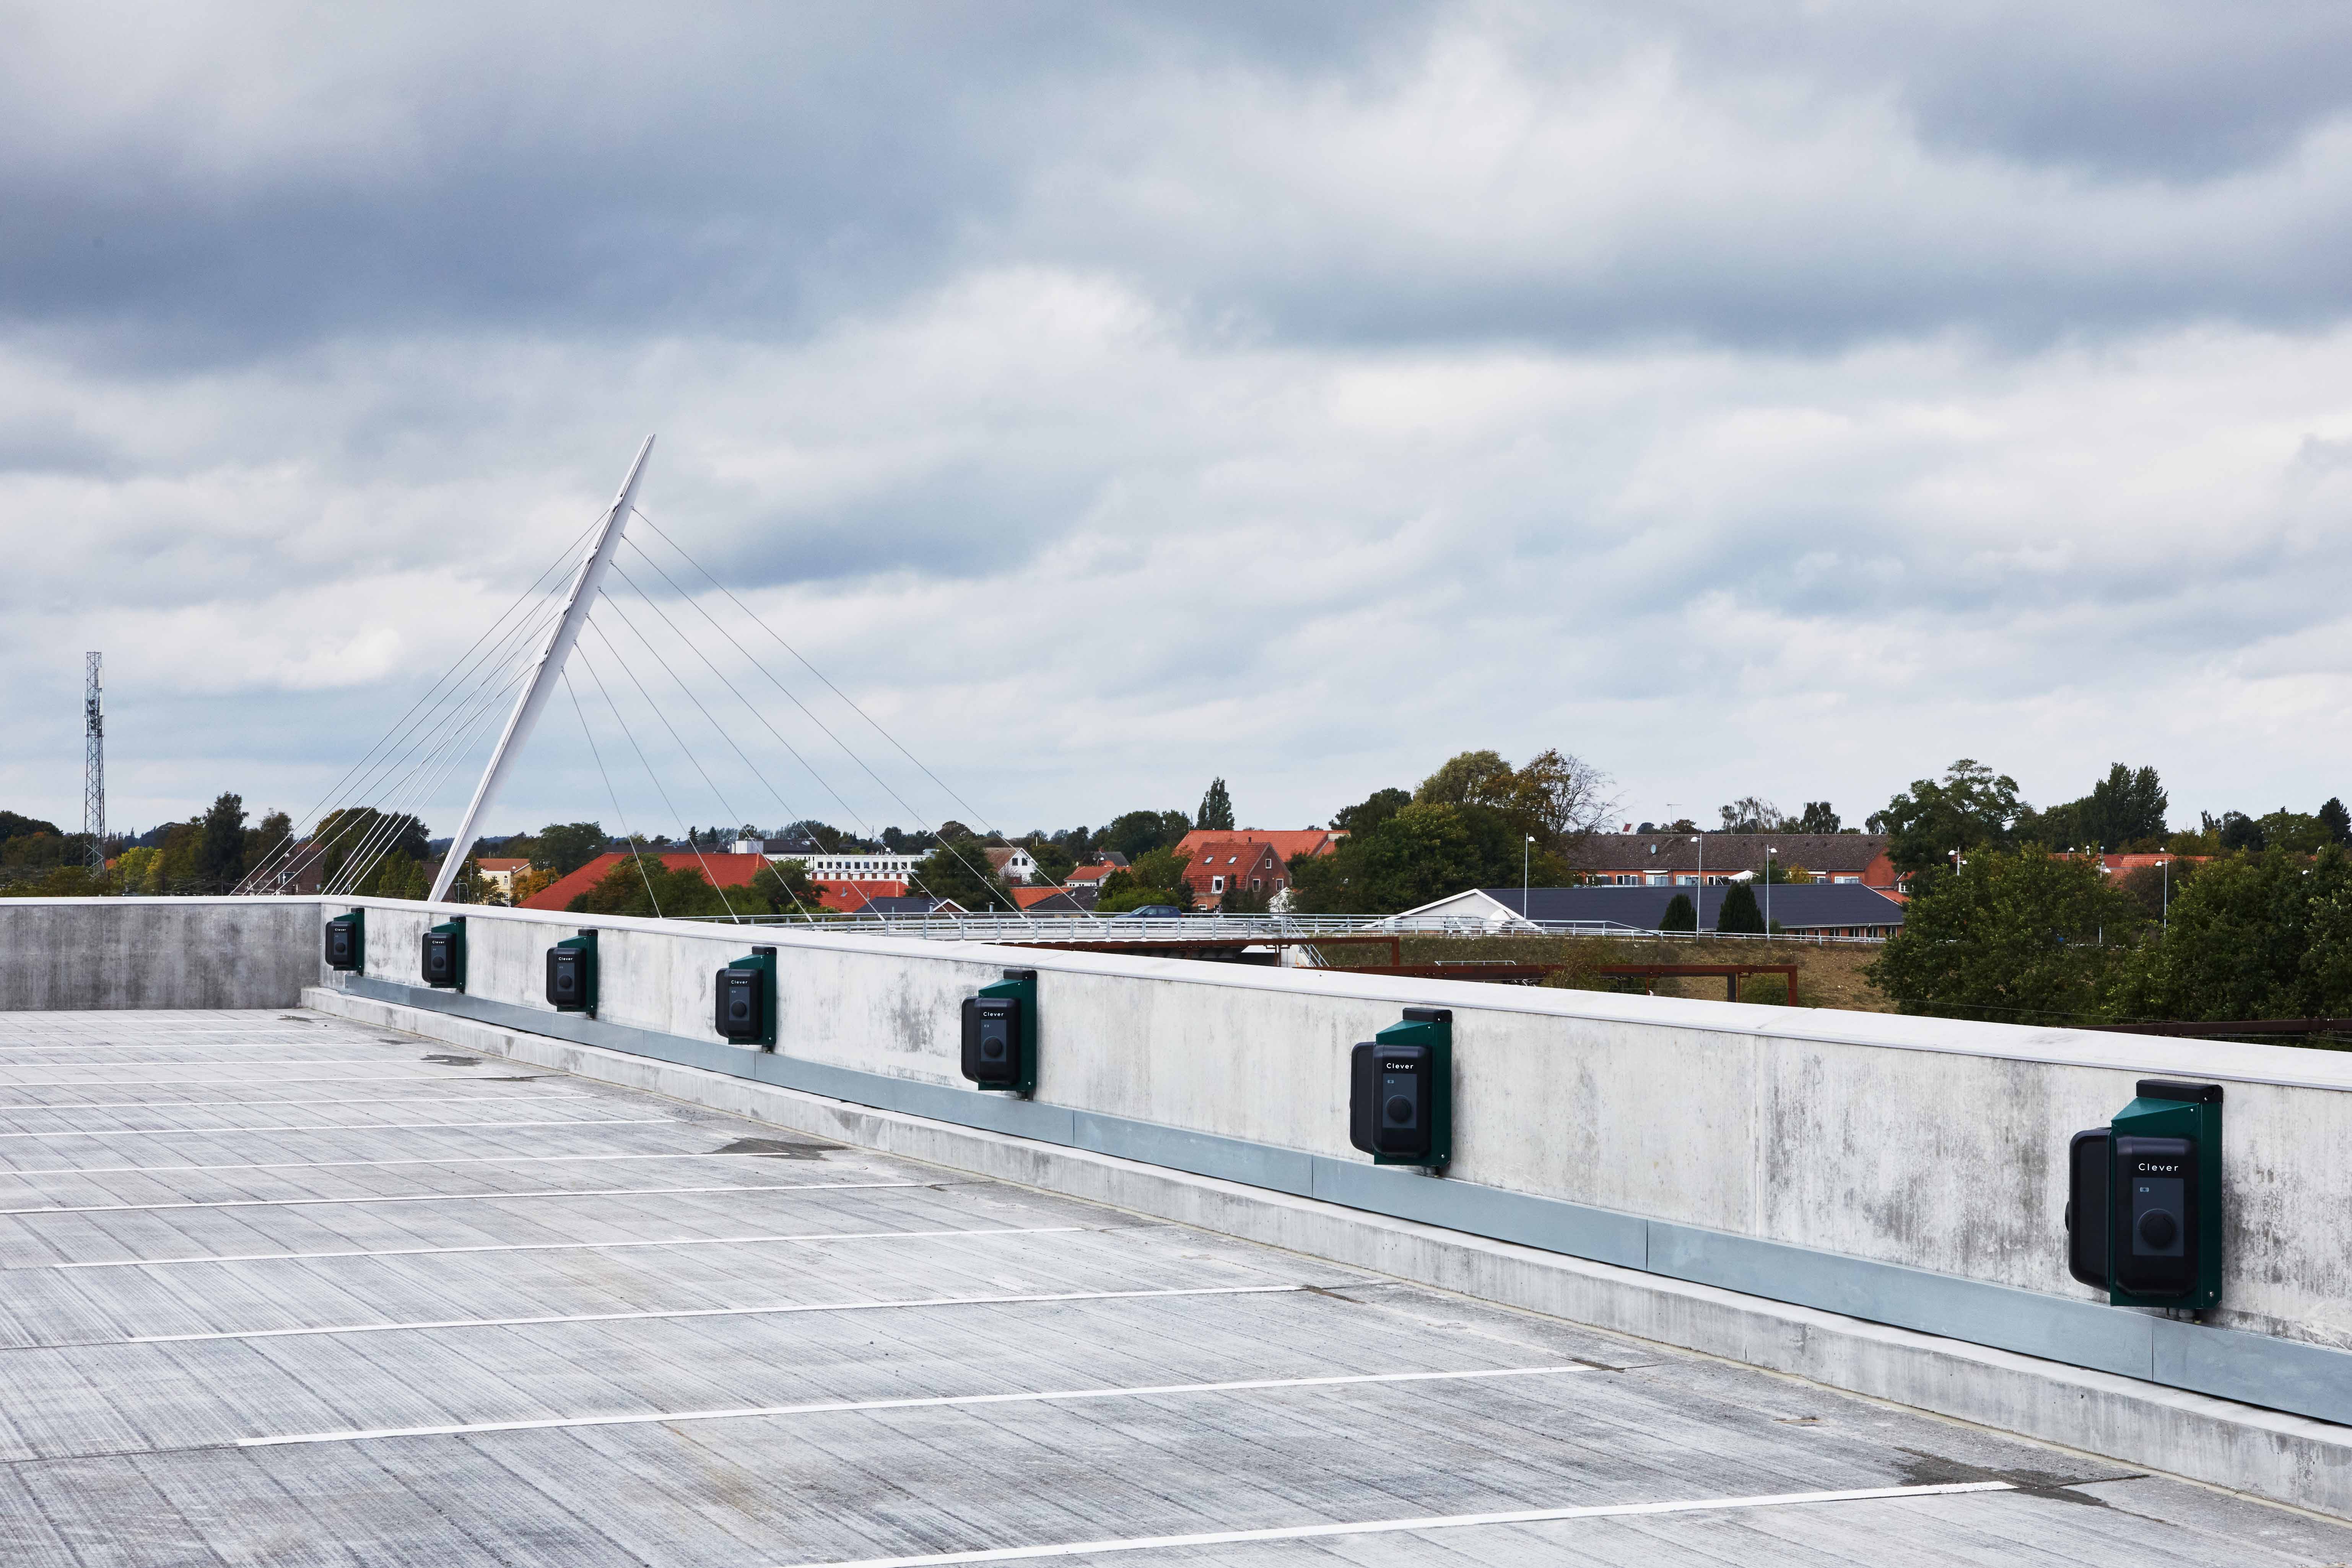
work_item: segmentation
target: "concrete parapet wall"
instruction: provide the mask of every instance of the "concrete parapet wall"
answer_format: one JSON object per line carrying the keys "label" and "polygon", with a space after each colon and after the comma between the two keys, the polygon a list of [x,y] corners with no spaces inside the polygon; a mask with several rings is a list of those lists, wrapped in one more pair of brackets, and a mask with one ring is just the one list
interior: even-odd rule
{"label": "concrete parapet wall", "polygon": [[[2212,1324],[2333,1348],[2352,1348],[2352,1250],[2341,1243],[2352,1177],[2352,1057],[2318,1051],[1848,1013],[940,942],[775,926],[758,928],[469,909],[469,994],[542,1013],[544,949],[562,934],[599,928],[603,1023],[722,1046],[710,1025],[715,970],[756,942],[779,948],[781,1055],[966,1092],[959,1072],[959,1001],[1012,964],[1041,971],[1038,1103],[1347,1162],[1347,1050],[1418,1004],[1454,1009],[1454,1159],[1445,1179],[1715,1233],[1994,1284],[2071,1303],[2104,1302],[2064,1271],[2065,1142],[2074,1130],[2104,1124],[2147,1075],[2226,1084],[2227,1279]],[[423,930],[453,910],[360,900],[369,910],[368,973],[415,986]]]}
{"label": "concrete parapet wall", "polygon": [[0,900],[0,1011],[294,1007],[303,985],[315,984],[319,972],[320,918],[316,900],[303,899],[94,898],[58,900]]}

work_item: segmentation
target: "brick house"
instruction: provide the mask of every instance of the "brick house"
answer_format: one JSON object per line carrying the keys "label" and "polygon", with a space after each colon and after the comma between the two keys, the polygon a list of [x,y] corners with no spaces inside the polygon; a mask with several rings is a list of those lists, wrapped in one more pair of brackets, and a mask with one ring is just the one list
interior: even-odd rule
{"label": "brick house", "polygon": [[1264,840],[1213,839],[1202,840],[1186,863],[1183,878],[1197,907],[1218,909],[1228,892],[1245,889],[1255,897],[1270,899],[1288,887],[1288,868],[1276,844]]}

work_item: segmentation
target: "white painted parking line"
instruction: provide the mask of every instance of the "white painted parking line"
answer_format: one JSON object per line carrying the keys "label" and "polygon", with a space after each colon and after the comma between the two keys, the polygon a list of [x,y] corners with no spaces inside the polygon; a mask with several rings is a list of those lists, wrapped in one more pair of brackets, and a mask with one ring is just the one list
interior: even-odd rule
{"label": "white painted parking line", "polygon": [[933,1297],[822,1303],[774,1303],[728,1307],[440,1320],[134,1336],[117,1341],[80,1341],[76,1345],[181,1343],[499,1328],[908,1310],[973,1306],[1302,1293],[1316,1288],[1296,1283],[1255,1286]]}
{"label": "white painted parking line", "polygon": [[1598,1370],[1581,1363],[1450,1372],[1412,1372],[982,1394],[920,1396],[855,1401],[834,1401],[692,1411],[541,1418],[518,1421],[381,1428],[241,1438],[236,1447],[252,1447],[625,1426],[901,1409],[965,1407],[1013,1404],[1056,1403],[1292,1389],[1495,1379],[1580,1373]]}
{"label": "white painted parking line", "polygon": [[601,1097],[575,1091],[516,1093],[499,1093],[473,1096],[432,1096],[406,1095],[289,1100],[159,1100],[20,1105],[0,1105],[0,1114],[14,1112],[54,1113],[86,1110],[163,1110],[233,1108],[247,1109],[272,1106],[325,1107],[372,1104],[480,1104],[497,1106],[541,1100],[592,1101]]}
{"label": "white painted parking line", "polygon": [[[0,1052],[15,1050],[48,1051],[78,1051],[101,1049],[210,1051],[241,1049],[336,1047],[379,1053],[393,1043],[370,1040],[325,1041],[309,1038],[290,1039],[224,1039],[146,1046],[133,1040],[115,1039],[39,1043],[0,1041]],[[420,1039],[413,1044],[429,1044],[434,1042]],[[402,1041],[400,1047],[409,1046],[413,1042]]]}
{"label": "white painted parking line", "polygon": [[[215,1128],[156,1128],[0,1132],[0,1139],[145,1138],[264,1132],[309,1133],[345,1131],[393,1131],[446,1129],[499,1129],[607,1126],[677,1125],[685,1119],[667,1117],[637,1118],[568,1118],[512,1121],[434,1121],[420,1123],[302,1124],[267,1124],[229,1126]],[[54,1173],[1,1173],[31,1174]]]}
{"label": "white painted parking line", "polygon": [[161,1268],[196,1265],[495,1253],[593,1250],[607,1251],[644,1248],[735,1245],[793,1244],[814,1245],[837,1241],[1075,1234],[1091,1227],[1069,1226],[1048,1227],[986,1227],[961,1229],[795,1233],[533,1244],[481,1244],[462,1246],[197,1256],[151,1259],[137,1258],[55,1263],[40,1267],[61,1270],[126,1268]]}
{"label": "white painted parking line", "polygon": [[[97,1077],[77,1079],[12,1081],[0,1079],[0,1093],[34,1089],[76,1089],[194,1083],[215,1087],[232,1087],[244,1082],[257,1088],[272,1088],[293,1083],[350,1083],[379,1086],[400,1082],[432,1083],[520,1081],[558,1076],[550,1072],[498,1077],[466,1076],[471,1069],[415,1070],[404,1066],[404,1069],[361,1076],[340,1075],[301,1079],[266,1076],[243,1079],[217,1074],[148,1078]],[[366,1064],[332,1060],[328,1061],[256,1064],[268,1067],[327,1065],[352,1066]],[[527,1064],[485,1058],[483,1065],[511,1068]],[[69,1064],[23,1064],[29,1067],[65,1066]],[[0,1106],[4,1109],[34,1109],[21,1106]],[[181,1064],[128,1064],[132,1065],[184,1065]]]}
{"label": "white painted parking line", "polygon": [[1533,1510],[1132,1538],[798,1564],[793,1568],[944,1568],[952,1564],[999,1563],[1101,1553],[1537,1523],[1577,1520],[1710,1512],[1965,1494],[2013,1491],[2014,1484],[2004,1481],[1983,1481]]}
{"label": "white painted parking line", "polygon": [[795,1192],[930,1187],[944,1184],[939,1182],[896,1182],[675,1186],[648,1189],[569,1189],[409,1194],[339,1198],[250,1199],[49,1206],[0,1209],[0,1217],[58,1215],[273,1207],[342,1206],[395,1204],[614,1196],[667,1195],[753,1192]]}
{"label": "white painted parking line", "polygon": [[29,1170],[0,1170],[0,1179],[128,1173],[158,1174],[258,1171],[364,1168],[484,1163],[610,1163],[716,1159],[735,1161],[777,1157],[756,1152],[731,1154],[714,1152],[419,1157],[381,1160],[246,1163],[158,1166],[37,1168]]}

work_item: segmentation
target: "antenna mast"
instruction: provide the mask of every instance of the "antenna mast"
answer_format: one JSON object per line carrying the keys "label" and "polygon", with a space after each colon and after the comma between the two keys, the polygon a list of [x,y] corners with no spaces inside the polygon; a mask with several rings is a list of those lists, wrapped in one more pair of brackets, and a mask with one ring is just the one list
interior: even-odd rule
{"label": "antenna mast", "polygon": [[85,787],[83,830],[89,840],[88,863],[91,871],[102,873],[105,866],[106,808],[105,805],[101,652],[92,651],[86,653],[85,728],[86,731]]}

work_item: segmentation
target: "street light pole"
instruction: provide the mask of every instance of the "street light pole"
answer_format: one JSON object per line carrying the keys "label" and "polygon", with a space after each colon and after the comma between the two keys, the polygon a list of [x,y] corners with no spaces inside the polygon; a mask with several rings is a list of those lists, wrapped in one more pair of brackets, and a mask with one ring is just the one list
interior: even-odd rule
{"label": "street light pole", "polygon": [[1704,848],[1703,835],[1694,835],[1692,840],[1698,847],[1697,851],[1696,895],[1694,905],[1694,939],[1703,931],[1703,917],[1705,881],[1704,877]]}
{"label": "street light pole", "polygon": [[2160,923],[2161,929],[2168,930],[2168,869],[2169,862],[2168,858],[2159,861],[2163,875],[2162,916]]}
{"label": "street light pole", "polygon": [[1528,919],[1528,889],[1533,836],[1526,836],[1523,857],[1522,921]]}
{"label": "street light pole", "polygon": [[1775,861],[1776,847],[1768,846],[1766,850],[1767,859],[1765,869],[1766,885],[1764,916],[1767,925],[1767,941],[1771,933],[1771,923],[1769,916],[1769,903]]}

